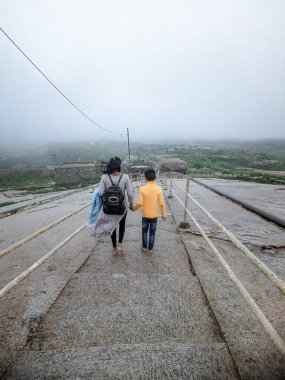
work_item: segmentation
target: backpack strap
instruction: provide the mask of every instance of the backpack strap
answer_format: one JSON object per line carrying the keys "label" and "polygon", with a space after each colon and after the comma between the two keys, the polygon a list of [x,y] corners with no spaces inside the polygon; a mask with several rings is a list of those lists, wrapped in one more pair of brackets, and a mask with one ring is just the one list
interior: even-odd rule
{"label": "backpack strap", "polygon": [[113,181],[112,180],[110,175],[108,173],[108,176],[110,180],[112,185],[114,185]]}
{"label": "backpack strap", "polygon": [[120,182],[122,177],[123,177],[123,175],[122,173],[117,184],[118,186]]}
{"label": "backpack strap", "polygon": [[[112,185],[114,185],[113,181],[112,180],[110,175],[108,173],[108,176],[110,180]],[[122,173],[117,184],[117,186],[118,186],[120,182],[122,177],[123,177],[123,175]]]}

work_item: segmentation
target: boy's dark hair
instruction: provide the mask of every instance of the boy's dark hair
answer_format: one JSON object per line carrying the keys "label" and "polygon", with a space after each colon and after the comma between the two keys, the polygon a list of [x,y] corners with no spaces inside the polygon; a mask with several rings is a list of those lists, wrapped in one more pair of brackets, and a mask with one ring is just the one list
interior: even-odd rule
{"label": "boy's dark hair", "polygon": [[121,159],[118,157],[112,157],[107,165],[106,170],[102,172],[105,174],[112,174],[116,171],[121,172]]}
{"label": "boy's dark hair", "polygon": [[150,181],[154,181],[156,179],[156,175],[155,170],[151,169],[149,169],[145,171],[145,178]]}

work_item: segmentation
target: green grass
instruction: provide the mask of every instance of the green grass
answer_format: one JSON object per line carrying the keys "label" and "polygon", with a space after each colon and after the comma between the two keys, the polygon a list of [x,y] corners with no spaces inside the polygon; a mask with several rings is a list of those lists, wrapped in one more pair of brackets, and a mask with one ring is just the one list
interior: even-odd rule
{"label": "green grass", "polygon": [[[52,176],[48,175],[43,175],[40,173],[25,173],[21,174],[7,176],[0,176],[0,190],[4,191],[10,189],[25,190],[33,194],[42,194],[46,193],[62,191],[66,190],[66,188],[60,186],[54,185]],[[100,174],[98,173],[95,178],[89,179],[84,179],[81,184],[81,187],[85,187],[100,182]]]}
{"label": "green grass", "polygon": [[81,184],[82,187],[86,187],[90,185],[93,185],[100,182],[101,174],[98,173],[95,178],[88,179],[84,179]]}
{"label": "green grass", "polygon": [[280,143],[260,144],[253,144],[249,145],[245,144],[237,144],[229,146],[221,144],[213,144],[185,147],[181,149],[176,147],[175,154],[188,163],[187,173],[195,177],[212,177],[233,179],[263,183],[268,183],[281,185],[285,185],[285,176],[273,176],[269,173],[262,173],[262,170],[279,171],[285,171],[285,144]]}
{"label": "green grass", "polygon": [[18,202],[2,202],[1,204],[0,202],[0,207],[8,206],[14,204]]}
{"label": "green grass", "polygon": [[36,190],[42,187],[48,187],[52,181],[52,176],[48,175],[43,175],[40,173],[25,173],[21,174],[6,176],[0,176],[0,187],[2,190],[7,189],[30,190]]}

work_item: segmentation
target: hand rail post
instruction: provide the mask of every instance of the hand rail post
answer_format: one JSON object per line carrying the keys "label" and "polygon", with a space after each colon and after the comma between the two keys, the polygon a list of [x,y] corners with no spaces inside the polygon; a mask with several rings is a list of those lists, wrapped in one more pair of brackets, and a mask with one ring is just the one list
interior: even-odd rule
{"label": "hand rail post", "polygon": [[168,198],[173,198],[172,192],[173,182],[173,178],[171,174],[170,181],[170,190]]}
{"label": "hand rail post", "polygon": [[168,178],[166,175],[165,180],[165,186],[164,190],[167,190],[167,186],[168,182],[167,184]]}
{"label": "hand rail post", "polygon": [[188,196],[187,194],[189,193],[190,179],[188,175],[186,178],[186,192],[185,196],[184,209],[184,223],[186,223],[187,213],[186,211],[188,203]]}

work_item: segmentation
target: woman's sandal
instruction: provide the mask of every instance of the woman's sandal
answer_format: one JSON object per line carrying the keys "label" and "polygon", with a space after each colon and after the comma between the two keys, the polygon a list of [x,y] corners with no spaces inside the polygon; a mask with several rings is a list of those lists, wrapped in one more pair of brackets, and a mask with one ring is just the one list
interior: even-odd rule
{"label": "woman's sandal", "polygon": [[118,253],[119,253],[117,248],[114,248],[112,254],[114,256],[118,255]]}

